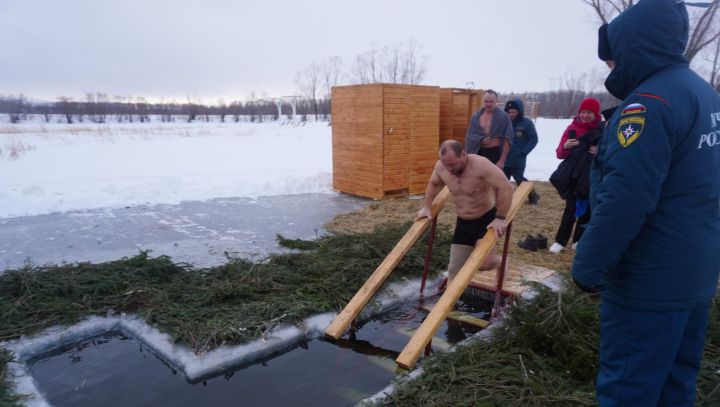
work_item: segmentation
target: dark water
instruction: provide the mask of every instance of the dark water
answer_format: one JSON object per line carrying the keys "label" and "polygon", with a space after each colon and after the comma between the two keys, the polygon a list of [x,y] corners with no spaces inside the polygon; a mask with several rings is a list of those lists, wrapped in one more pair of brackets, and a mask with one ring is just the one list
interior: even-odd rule
{"label": "dark water", "polygon": [[[427,314],[414,303],[405,305],[361,325],[350,340],[348,335],[335,342],[318,339],[305,342],[262,361],[243,366],[198,383],[189,383],[182,375],[153,354],[141,343],[120,333],[111,333],[75,344],[35,359],[29,362],[31,372],[48,401],[55,406],[232,406],[340,406],[353,405],[363,399],[378,392],[392,381],[397,370],[394,360],[411,338],[409,331],[417,328]],[[455,343],[476,332],[477,327],[451,322],[442,324],[433,342],[436,347]],[[486,302],[464,308],[475,312],[475,316],[484,316],[489,307]]]}

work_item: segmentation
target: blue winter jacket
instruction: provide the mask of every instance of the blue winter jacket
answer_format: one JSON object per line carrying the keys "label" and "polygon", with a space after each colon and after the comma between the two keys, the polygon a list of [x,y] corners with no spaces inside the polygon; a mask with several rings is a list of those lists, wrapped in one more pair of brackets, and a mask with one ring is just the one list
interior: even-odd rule
{"label": "blue winter jacket", "polygon": [[720,95],[689,68],[683,53],[688,37],[688,18],[685,5],[674,0],[642,0],[616,18],[608,25],[608,38],[616,66],[607,78],[606,89],[623,101],[608,122],[591,171],[591,204],[593,215],[579,244],[572,271],[573,277],[582,287],[601,290],[603,298],[633,308],[647,310],[671,310],[686,309],[709,301],[715,295],[720,267]]}
{"label": "blue winter jacket", "polygon": [[510,151],[506,159],[504,168],[524,168],[526,165],[526,157],[534,148],[538,142],[538,136],[534,125],[532,121],[524,116],[524,103],[519,99],[513,100],[518,107],[518,114],[512,122],[514,133],[514,140]]}

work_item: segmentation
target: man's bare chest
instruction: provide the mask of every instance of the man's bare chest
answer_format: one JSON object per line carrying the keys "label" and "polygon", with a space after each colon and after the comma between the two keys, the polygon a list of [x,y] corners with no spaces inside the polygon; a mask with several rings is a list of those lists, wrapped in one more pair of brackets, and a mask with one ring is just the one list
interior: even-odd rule
{"label": "man's bare chest", "polygon": [[470,198],[484,195],[487,191],[487,184],[483,181],[479,179],[473,179],[455,178],[446,182],[446,184],[451,193],[455,197],[470,197]]}
{"label": "man's bare chest", "polygon": [[479,124],[482,129],[483,129],[486,135],[490,136],[490,131],[492,119],[491,115],[482,114],[479,120]]}

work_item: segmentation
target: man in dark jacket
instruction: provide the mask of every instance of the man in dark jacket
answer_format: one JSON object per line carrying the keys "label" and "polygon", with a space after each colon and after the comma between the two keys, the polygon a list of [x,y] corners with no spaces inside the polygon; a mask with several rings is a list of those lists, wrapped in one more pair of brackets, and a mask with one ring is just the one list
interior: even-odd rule
{"label": "man in dark jacket", "polygon": [[690,69],[683,54],[688,38],[688,17],[684,2],[675,0],[641,0],[600,29],[599,55],[612,69],[605,83],[607,90],[622,101],[607,123],[591,172],[591,204],[593,216],[577,249],[572,271],[573,278],[583,290],[601,292],[600,366],[597,381],[597,396],[600,406],[691,406],[695,397],[697,377],[706,333],[709,307],[716,292],[720,262],[720,122],[720,95]]}
{"label": "man in dark jacket", "polygon": [[[514,138],[513,143],[504,165],[503,170],[509,181],[513,177],[518,185],[527,180],[524,176],[526,164],[526,159],[529,153],[534,149],[538,142],[538,137],[533,121],[524,116],[524,103],[519,99],[507,101],[504,109],[513,123]],[[533,205],[538,203],[540,196],[533,190],[529,196],[528,202]]]}

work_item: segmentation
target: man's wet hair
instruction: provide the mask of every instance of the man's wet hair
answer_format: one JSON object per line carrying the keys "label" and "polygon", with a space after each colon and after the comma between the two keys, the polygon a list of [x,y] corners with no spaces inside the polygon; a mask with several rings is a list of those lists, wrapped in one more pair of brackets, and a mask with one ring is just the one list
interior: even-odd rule
{"label": "man's wet hair", "polygon": [[461,156],[464,149],[463,145],[459,142],[455,140],[447,140],[441,144],[440,153],[441,157],[445,155],[449,150],[453,151],[457,157]]}
{"label": "man's wet hair", "polygon": [[495,90],[491,89],[487,89],[485,92],[485,94],[491,94],[497,97],[498,97],[498,93]]}

